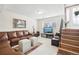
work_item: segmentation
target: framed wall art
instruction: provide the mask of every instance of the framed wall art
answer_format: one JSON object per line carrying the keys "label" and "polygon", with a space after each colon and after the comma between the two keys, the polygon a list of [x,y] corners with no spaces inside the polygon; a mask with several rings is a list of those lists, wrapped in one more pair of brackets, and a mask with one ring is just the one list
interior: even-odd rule
{"label": "framed wall art", "polygon": [[13,28],[26,28],[26,20],[23,20],[14,18],[13,21]]}

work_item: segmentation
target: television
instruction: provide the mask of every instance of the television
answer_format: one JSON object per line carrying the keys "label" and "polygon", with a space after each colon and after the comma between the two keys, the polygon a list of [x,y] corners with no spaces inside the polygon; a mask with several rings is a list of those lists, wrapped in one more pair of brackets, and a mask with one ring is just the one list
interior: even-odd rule
{"label": "television", "polygon": [[43,33],[52,33],[53,31],[52,27],[45,27],[43,31],[45,32]]}

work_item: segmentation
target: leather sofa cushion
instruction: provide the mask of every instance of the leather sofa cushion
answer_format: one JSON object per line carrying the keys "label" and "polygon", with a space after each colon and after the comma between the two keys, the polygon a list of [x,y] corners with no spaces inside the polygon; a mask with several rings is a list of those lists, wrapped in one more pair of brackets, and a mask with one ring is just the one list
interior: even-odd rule
{"label": "leather sofa cushion", "polygon": [[12,42],[10,43],[11,47],[18,45],[18,42],[20,41],[14,41],[16,42]]}
{"label": "leather sofa cushion", "polygon": [[12,38],[14,39],[10,39],[10,44],[11,46],[18,45],[18,43],[20,39],[21,38]]}
{"label": "leather sofa cushion", "polygon": [[0,42],[4,42],[2,41],[8,40],[8,38],[7,33],[3,32],[0,32]]}
{"label": "leather sofa cushion", "polygon": [[28,39],[28,36],[23,36],[25,37],[21,37],[21,41],[23,39]]}
{"label": "leather sofa cushion", "polygon": [[21,39],[19,38],[14,38],[9,41],[13,42],[18,41]]}
{"label": "leather sofa cushion", "polygon": [[24,31],[24,35],[27,36],[28,35],[28,31]]}
{"label": "leather sofa cushion", "polygon": [[20,37],[24,36],[23,31],[17,31],[17,36]]}
{"label": "leather sofa cushion", "polygon": [[17,37],[16,32],[8,32],[8,35],[9,39],[16,38]]}

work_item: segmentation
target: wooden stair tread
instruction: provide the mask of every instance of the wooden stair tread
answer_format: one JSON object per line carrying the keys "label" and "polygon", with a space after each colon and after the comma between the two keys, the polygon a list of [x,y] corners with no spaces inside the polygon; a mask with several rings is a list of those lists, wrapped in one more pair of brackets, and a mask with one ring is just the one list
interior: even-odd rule
{"label": "wooden stair tread", "polygon": [[67,35],[78,36],[79,36],[79,32],[62,32],[62,34]]}
{"label": "wooden stair tread", "polygon": [[79,33],[79,32],[70,32],[62,31],[62,33]]}
{"label": "wooden stair tread", "polygon": [[79,55],[79,53],[68,50],[66,49],[60,48],[58,49],[63,50],[70,53]]}
{"label": "wooden stair tread", "polygon": [[79,41],[67,39],[62,38],[60,39],[65,40],[75,42],[79,43]]}
{"label": "wooden stair tread", "polygon": [[64,29],[61,31],[70,32],[79,32],[79,29]]}
{"label": "wooden stair tread", "polygon": [[77,46],[79,46],[79,41],[74,40],[66,39],[61,38],[61,43],[69,44]]}
{"label": "wooden stair tread", "polygon": [[59,43],[60,45],[59,49],[59,53],[66,54],[71,54],[69,55],[73,54],[72,55],[74,54],[79,55],[79,29],[63,29],[61,33],[61,41]]}
{"label": "wooden stair tread", "polygon": [[63,43],[60,44],[71,46],[75,48],[78,48],[79,50],[79,46],[72,45]]}
{"label": "wooden stair tread", "polygon": [[62,36],[67,36],[74,37],[78,37],[79,39],[79,36],[71,35],[66,35],[62,34]]}
{"label": "wooden stair tread", "polygon": [[69,35],[63,35],[62,33],[61,38],[73,40],[79,41],[79,36]]}
{"label": "wooden stair tread", "polygon": [[62,34],[79,34],[79,32],[62,32]]}

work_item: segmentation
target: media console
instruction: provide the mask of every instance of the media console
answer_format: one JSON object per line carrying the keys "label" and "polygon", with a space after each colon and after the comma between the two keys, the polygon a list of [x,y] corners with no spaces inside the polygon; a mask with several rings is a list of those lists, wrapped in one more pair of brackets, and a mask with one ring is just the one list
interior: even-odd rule
{"label": "media console", "polygon": [[41,36],[47,38],[53,38],[54,36],[54,34],[52,33],[41,33]]}

